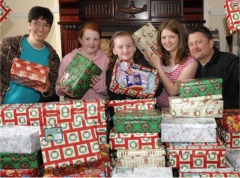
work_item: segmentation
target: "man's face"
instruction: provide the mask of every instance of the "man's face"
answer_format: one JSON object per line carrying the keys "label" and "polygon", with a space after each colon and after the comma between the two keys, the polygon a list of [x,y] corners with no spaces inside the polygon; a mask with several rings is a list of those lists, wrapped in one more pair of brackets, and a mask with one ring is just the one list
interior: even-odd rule
{"label": "man's face", "polygon": [[203,33],[199,32],[197,32],[190,34],[188,37],[188,44],[191,55],[196,59],[200,61],[200,63],[202,63],[204,64],[209,61],[213,53],[213,46],[214,42],[213,40],[209,40]]}

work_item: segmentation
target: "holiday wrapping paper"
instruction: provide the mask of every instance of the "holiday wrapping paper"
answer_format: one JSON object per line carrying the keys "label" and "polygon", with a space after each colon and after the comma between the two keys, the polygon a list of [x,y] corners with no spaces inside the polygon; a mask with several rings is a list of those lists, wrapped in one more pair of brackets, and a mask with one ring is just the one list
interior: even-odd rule
{"label": "holiday wrapping paper", "polygon": [[138,49],[145,55],[147,54],[148,56],[153,57],[157,57],[158,53],[157,36],[158,33],[155,27],[149,22],[135,32],[134,32],[132,36]]}
{"label": "holiday wrapping paper", "polygon": [[7,18],[10,14],[12,10],[11,10],[4,0],[1,0],[0,3],[1,12],[0,21],[0,26],[2,22],[7,19]]}
{"label": "holiday wrapping paper", "polygon": [[226,172],[222,172],[220,173],[199,173],[199,176],[202,177],[207,178],[211,178],[215,177],[219,178],[223,177],[224,178],[238,178],[240,177],[240,173],[234,172],[230,172],[224,173]]}
{"label": "holiday wrapping paper", "polygon": [[128,150],[118,150],[117,153],[117,166],[120,167],[134,168],[135,167],[165,167],[165,149],[166,148],[162,147],[158,149],[146,149]]}
{"label": "holiday wrapping paper", "polygon": [[93,177],[99,178],[101,177],[105,177],[105,162],[100,160],[101,161],[96,161],[91,163],[80,165],[76,165],[64,167],[52,169],[46,169],[45,172],[44,177]]}
{"label": "holiday wrapping paper", "polygon": [[34,168],[30,169],[0,169],[0,177],[41,177],[43,176],[42,171],[43,173],[42,168]]}
{"label": "holiday wrapping paper", "polygon": [[217,127],[217,134],[219,138],[223,141],[227,149],[240,149],[240,132],[227,132],[224,128],[220,127]]}
{"label": "holiday wrapping paper", "polygon": [[46,88],[46,84],[48,76],[49,71],[49,67],[39,64],[24,60],[16,58],[14,58],[11,70],[11,79],[15,82],[19,84],[24,85],[28,87],[38,87],[44,89]]}
{"label": "holiday wrapping paper", "polygon": [[76,53],[72,60],[66,68],[66,70],[60,80],[60,84],[58,85],[62,85],[68,87],[68,92],[73,94],[77,97],[80,98],[86,93],[89,88],[89,85],[92,83],[91,80],[93,76],[97,76],[101,75],[102,71],[96,64],[87,58],[82,55],[78,53]]}
{"label": "holiday wrapping paper", "polygon": [[210,117],[221,118],[223,115],[223,104],[222,95],[212,95],[208,96],[202,96],[198,97],[182,98],[177,96],[169,97],[169,106],[171,115],[175,117]]}
{"label": "holiday wrapping paper", "polygon": [[224,129],[228,132],[240,132],[240,109],[226,109],[228,110],[224,110],[223,115],[223,125]]}
{"label": "holiday wrapping paper", "polygon": [[114,112],[116,112],[118,110],[151,110],[155,109],[156,99],[157,98],[151,98],[149,99],[135,99],[127,100],[129,99],[123,100],[108,100],[107,103],[106,103],[108,107],[114,107]]}
{"label": "holiday wrapping paper", "polygon": [[226,163],[226,164],[224,168],[214,168],[216,167],[210,168],[198,168],[200,169],[196,168],[192,169],[184,168],[179,169],[179,177],[199,177],[199,173],[204,172],[204,173],[209,172],[232,172],[234,171],[232,166],[231,165],[227,160]]}
{"label": "holiday wrapping paper", "polygon": [[102,123],[100,124],[96,124],[95,127],[96,132],[98,139],[99,146],[100,145],[105,144],[103,145],[107,144],[107,125],[106,123]]}
{"label": "holiday wrapping paper", "polygon": [[168,115],[164,115],[162,118],[161,125],[161,141],[164,142],[215,142],[216,140],[216,123],[214,118],[174,118]]}
{"label": "holiday wrapping paper", "polygon": [[152,149],[156,149],[160,147],[161,146],[159,137],[159,133],[115,133],[113,129],[110,132],[109,136],[110,142],[109,141],[112,150],[121,150],[132,149],[130,150],[139,149],[143,149],[147,148]]}
{"label": "holiday wrapping paper", "polygon": [[40,126],[42,123],[42,103],[32,103],[30,104],[5,104],[1,106],[0,111],[1,112],[0,125],[18,125],[29,126],[31,125],[36,126]]}
{"label": "holiday wrapping paper", "polygon": [[121,61],[117,60],[114,66],[111,81],[109,88],[113,93],[123,94],[134,97],[140,99],[149,98],[153,98],[157,89],[159,81],[157,73],[158,72],[154,69],[153,69],[136,64],[124,62],[119,62]]}
{"label": "holiday wrapping paper", "polygon": [[238,150],[227,150],[226,154],[227,160],[229,160],[230,163],[233,167],[235,172],[240,172],[240,149]]}
{"label": "holiday wrapping paper", "polygon": [[231,34],[235,32],[240,32],[240,4],[239,0],[226,0],[225,4],[224,5],[224,9],[226,16],[226,18],[229,30]]}
{"label": "holiday wrapping paper", "polygon": [[84,119],[86,120],[93,125],[97,123],[106,123],[105,104],[105,100],[101,99],[91,99],[87,100],[74,100],[59,102],[48,102],[43,104],[43,123],[46,125],[50,125],[59,123],[63,122],[67,122],[80,121]]}
{"label": "holiday wrapping paper", "polygon": [[223,143],[219,140],[216,141],[218,142],[206,143],[170,143],[166,144],[166,152],[167,156],[169,159],[168,165],[173,168],[189,169],[196,168],[224,168],[226,165],[226,148]]}
{"label": "holiday wrapping paper", "polygon": [[143,167],[131,168],[123,168],[116,166],[115,166],[112,172],[112,178],[132,177],[140,177],[144,178],[157,177],[161,178],[162,177],[172,178],[173,177],[172,168],[168,167],[147,167],[141,168]]}
{"label": "holiday wrapping paper", "polygon": [[145,132],[149,133],[160,132],[161,113],[159,110],[153,109],[155,110],[130,110],[120,111],[116,111],[113,117],[114,127],[115,132],[122,133],[134,133],[138,132],[143,133]]}
{"label": "holiday wrapping paper", "polygon": [[1,134],[0,141],[0,152],[19,153],[31,154],[40,149],[39,134],[39,129],[38,127],[30,126],[0,126],[0,136]]}
{"label": "holiday wrapping paper", "polygon": [[191,79],[180,81],[177,82],[179,90],[179,96],[182,97],[186,98],[193,97],[201,96],[216,95],[221,95],[222,93],[222,78],[202,78],[198,79]]}
{"label": "holiday wrapping paper", "polygon": [[59,124],[53,125],[49,125],[41,127],[43,133],[40,137],[41,148],[43,156],[44,168],[55,168],[62,167],[91,162],[98,160],[101,158],[99,146],[98,139],[94,125],[90,124],[85,120],[83,120],[76,122],[63,122]]}
{"label": "holiday wrapping paper", "polygon": [[21,169],[38,168],[42,163],[42,157],[41,150],[38,150],[31,154],[7,153],[9,152],[6,152],[0,153],[0,169]]}

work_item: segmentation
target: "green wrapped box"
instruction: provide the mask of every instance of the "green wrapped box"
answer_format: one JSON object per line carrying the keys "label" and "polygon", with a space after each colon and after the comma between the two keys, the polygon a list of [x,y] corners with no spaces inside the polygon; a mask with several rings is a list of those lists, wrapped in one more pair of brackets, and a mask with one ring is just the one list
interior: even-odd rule
{"label": "green wrapped box", "polygon": [[188,98],[191,97],[206,96],[211,95],[217,95],[222,94],[222,78],[201,78],[197,79],[193,79],[182,81],[178,81],[179,92],[179,96],[182,97]]}
{"label": "green wrapped box", "polygon": [[0,169],[26,169],[39,168],[43,161],[41,150],[38,150],[31,154],[15,153],[10,153],[4,152],[0,153]]}
{"label": "green wrapped box", "polygon": [[68,87],[68,92],[73,94],[77,97],[80,98],[86,93],[89,88],[89,84],[91,84],[91,78],[96,75],[98,76],[101,75],[102,71],[99,67],[90,60],[78,53],[76,53],[73,59],[66,68],[66,70],[63,75],[60,81],[60,85],[64,85]]}
{"label": "green wrapped box", "polygon": [[120,111],[116,111],[113,117],[114,127],[114,132],[119,133],[151,133],[160,132],[161,112],[158,110],[132,110],[122,111],[118,110]]}

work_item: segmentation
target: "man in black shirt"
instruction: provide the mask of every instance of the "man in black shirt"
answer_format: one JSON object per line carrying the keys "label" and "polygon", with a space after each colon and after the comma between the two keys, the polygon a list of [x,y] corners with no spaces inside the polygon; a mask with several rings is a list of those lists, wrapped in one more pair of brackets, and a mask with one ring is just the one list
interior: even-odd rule
{"label": "man in black shirt", "polygon": [[188,44],[191,55],[199,61],[199,67],[196,73],[196,78],[202,78],[215,77],[222,78],[223,82],[222,86],[223,92],[224,109],[240,108],[239,93],[240,93],[239,88],[240,79],[239,72],[239,57],[231,53],[223,52],[219,51],[215,46],[214,48],[214,42],[213,37],[211,31],[207,28],[203,26],[198,26],[200,27],[195,27],[189,30],[187,34],[188,40]]}

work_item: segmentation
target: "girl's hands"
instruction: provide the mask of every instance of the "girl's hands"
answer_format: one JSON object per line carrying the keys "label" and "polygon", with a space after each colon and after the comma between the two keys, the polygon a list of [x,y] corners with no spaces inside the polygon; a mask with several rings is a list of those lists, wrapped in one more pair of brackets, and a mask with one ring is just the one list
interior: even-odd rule
{"label": "girl's hands", "polygon": [[96,76],[93,76],[91,80],[91,84],[89,85],[91,88],[95,85],[97,84],[100,79],[100,77],[95,75]]}
{"label": "girl's hands", "polygon": [[151,66],[157,70],[159,70],[161,67],[162,66],[161,55],[158,54],[157,57],[153,57],[149,55],[148,55],[146,52],[144,56],[147,61]]}

